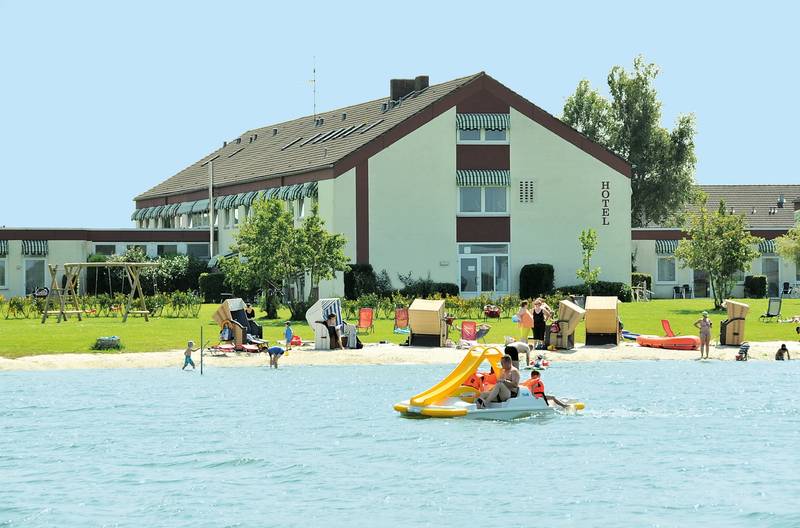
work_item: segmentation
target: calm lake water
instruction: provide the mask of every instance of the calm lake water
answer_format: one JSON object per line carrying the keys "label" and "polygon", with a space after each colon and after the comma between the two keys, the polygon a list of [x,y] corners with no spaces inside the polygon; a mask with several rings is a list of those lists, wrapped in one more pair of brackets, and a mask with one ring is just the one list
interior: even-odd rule
{"label": "calm lake water", "polygon": [[511,423],[400,418],[392,410],[392,404],[432,385],[453,367],[449,366],[287,367],[276,372],[258,368],[213,368],[203,376],[174,369],[19,372],[0,372],[0,526],[250,527],[273,526],[565,526],[800,526],[800,401],[797,396],[800,362],[640,362],[558,364],[543,376],[549,393],[582,398],[588,405],[583,415],[530,419]]}

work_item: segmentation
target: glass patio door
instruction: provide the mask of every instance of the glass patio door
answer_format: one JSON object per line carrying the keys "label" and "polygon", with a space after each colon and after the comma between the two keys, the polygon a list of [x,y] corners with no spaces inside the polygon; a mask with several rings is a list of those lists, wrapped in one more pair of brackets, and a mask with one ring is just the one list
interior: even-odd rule
{"label": "glass patio door", "polygon": [[505,294],[509,292],[509,261],[507,244],[464,244],[459,247],[460,277],[460,284],[461,292],[467,294],[490,293]]}
{"label": "glass patio door", "polygon": [[762,274],[767,277],[767,292],[769,297],[777,297],[780,291],[779,274],[779,259],[776,257],[764,257],[762,261]]}
{"label": "glass patio door", "polygon": [[460,259],[460,281],[461,291],[464,293],[478,293],[478,259],[475,257],[465,257]]}

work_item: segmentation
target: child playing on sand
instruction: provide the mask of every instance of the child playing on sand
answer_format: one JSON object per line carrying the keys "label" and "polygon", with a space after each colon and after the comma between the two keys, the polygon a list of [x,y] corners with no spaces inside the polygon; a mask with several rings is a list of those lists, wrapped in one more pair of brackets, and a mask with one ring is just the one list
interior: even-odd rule
{"label": "child playing on sand", "polygon": [[781,346],[776,353],[775,358],[775,360],[782,361],[787,360],[791,360],[790,355],[787,347],[786,344],[782,344]]}
{"label": "child playing on sand", "polygon": [[191,365],[194,371],[195,369],[195,365],[192,359],[192,353],[198,351],[200,348],[194,348],[194,342],[190,340],[188,342],[186,350],[184,352],[185,357],[183,366],[181,370],[184,370],[187,366]]}
{"label": "child playing on sand", "polygon": [[270,359],[270,367],[277,369],[278,367],[278,361],[284,353],[284,348],[277,346],[273,346],[268,348],[267,352],[268,352]]}
{"label": "child playing on sand", "polygon": [[291,341],[293,337],[293,331],[290,324],[290,321],[286,321],[285,324],[285,329],[284,334],[285,340],[286,350],[290,350]]}

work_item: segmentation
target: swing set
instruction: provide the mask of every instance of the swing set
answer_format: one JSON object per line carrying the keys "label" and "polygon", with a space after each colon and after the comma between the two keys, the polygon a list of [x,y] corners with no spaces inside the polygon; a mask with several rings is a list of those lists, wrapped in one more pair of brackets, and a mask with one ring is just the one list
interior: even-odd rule
{"label": "swing set", "polygon": [[[47,293],[42,315],[42,325],[51,314],[57,316],[57,323],[67,319],[69,315],[77,315],[78,321],[82,320],[83,311],[80,306],[77,293],[79,277],[82,270],[90,268],[107,268],[109,275],[109,288],[110,286],[111,268],[122,268],[124,272],[123,282],[126,278],[131,290],[125,302],[121,321],[125,323],[129,314],[140,314],[147,322],[150,311],[146,308],[145,297],[141,288],[140,274],[142,269],[157,267],[161,264],[154,262],[84,262],[80,263],[64,263],[64,279],[63,288],[58,282],[59,265],[48,265],[51,277],[51,286]],[[139,301],[140,309],[134,309],[136,301]],[[56,309],[50,310],[51,301]],[[95,280],[98,274],[96,271]]]}

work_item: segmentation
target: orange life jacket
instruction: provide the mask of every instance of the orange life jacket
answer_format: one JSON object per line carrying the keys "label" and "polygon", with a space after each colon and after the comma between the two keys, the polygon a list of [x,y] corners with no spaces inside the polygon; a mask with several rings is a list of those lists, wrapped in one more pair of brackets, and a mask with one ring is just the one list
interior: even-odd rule
{"label": "orange life jacket", "polygon": [[531,378],[523,382],[522,381],[522,385],[528,388],[535,398],[542,398],[544,395],[544,385],[540,378],[536,379]]}
{"label": "orange life jacket", "polygon": [[482,383],[478,373],[474,373],[462,383],[462,386],[467,386],[472,387],[479,391],[481,390]]}

